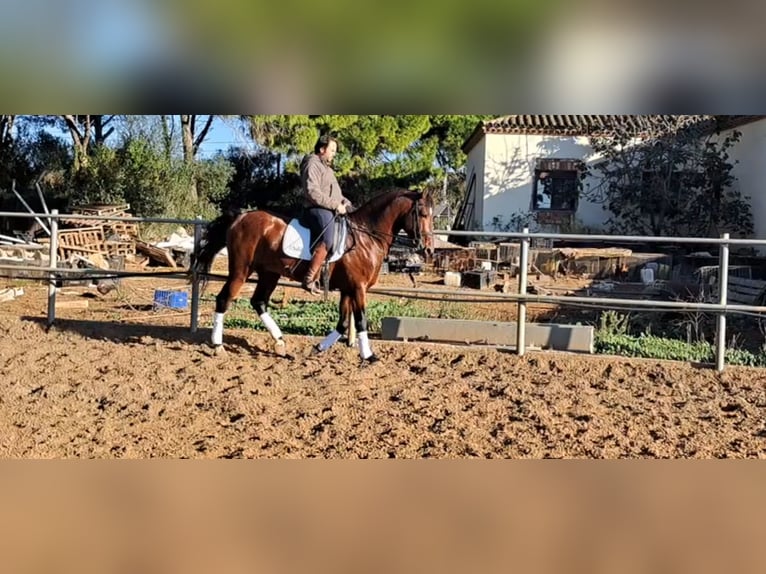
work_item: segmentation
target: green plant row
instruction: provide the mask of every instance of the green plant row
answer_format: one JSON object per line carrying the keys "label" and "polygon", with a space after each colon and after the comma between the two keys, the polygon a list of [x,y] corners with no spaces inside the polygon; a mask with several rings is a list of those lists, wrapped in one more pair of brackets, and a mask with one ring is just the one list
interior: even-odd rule
{"label": "green plant row", "polygon": [[[683,341],[658,337],[644,334],[637,336],[632,335],[597,332],[594,345],[596,353],[634,357],[712,363],[715,359],[715,351],[714,346],[706,342],[687,343]],[[754,353],[741,349],[727,349],[725,357],[726,364],[752,366],[766,366],[766,353]]]}
{"label": "green plant row", "polygon": [[[336,326],[338,319],[338,310],[336,301],[313,301],[293,300],[283,307],[273,306],[268,311],[284,333],[314,336],[325,335]],[[412,301],[401,302],[395,301],[368,301],[367,311],[368,331],[373,332],[380,332],[382,318],[389,316],[427,317],[433,314],[426,308],[418,305]],[[225,320],[225,326],[235,328],[250,328],[263,331],[265,328],[259,318],[255,316],[247,300],[241,299],[235,302]]]}

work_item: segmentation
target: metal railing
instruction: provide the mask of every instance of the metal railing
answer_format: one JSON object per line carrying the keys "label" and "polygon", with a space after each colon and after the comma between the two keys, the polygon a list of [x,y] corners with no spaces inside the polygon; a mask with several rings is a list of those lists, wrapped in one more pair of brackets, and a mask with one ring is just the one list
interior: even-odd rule
{"label": "metal railing", "polygon": [[[48,213],[44,214],[13,212],[0,212],[0,217],[33,218],[39,220],[48,220],[50,237],[49,248],[49,267],[40,266],[14,265],[0,265],[0,270],[21,271],[37,271],[48,273],[48,298],[47,321],[49,327],[55,322],[56,283],[62,280],[62,276],[71,275],[73,270],[58,267],[58,229],[60,220],[80,220],[113,221],[144,223],[159,223],[194,226],[194,246],[198,244],[202,228],[207,222],[198,217],[192,220],[175,218],[149,218],[80,214],[61,214],[55,208]],[[200,287],[200,276],[192,269],[191,274],[192,293],[190,327],[192,334],[198,330],[198,326]],[[77,273],[83,277],[99,278],[105,276],[105,271],[98,269],[78,269]],[[127,273],[110,270],[107,275],[116,277],[125,276],[136,276],[136,273]],[[162,274],[169,278],[189,278],[189,273]]]}
{"label": "metal railing", "polygon": [[[725,362],[726,320],[727,312],[738,312],[766,314],[766,306],[727,303],[730,246],[766,246],[766,239],[731,239],[727,232],[719,238],[682,237],[649,237],[622,235],[542,233],[530,233],[527,227],[522,232],[435,230],[434,235],[444,235],[517,239],[520,244],[518,293],[482,293],[479,298],[504,300],[517,303],[517,354],[522,357],[526,351],[526,312],[528,303],[555,304],[581,304],[598,305],[608,308],[640,307],[648,310],[671,309],[682,311],[706,311],[718,314],[715,349],[716,369],[723,372]],[[612,243],[643,243],[700,244],[719,245],[718,303],[674,301],[662,301],[593,297],[543,295],[527,293],[530,244],[533,239],[552,239]],[[0,212],[0,217],[21,217],[46,219],[50,221],[50,263],[48,267],[24,267],[49,273],[48,316],[49,325],[55,321],[56,280],[72,269],[57,268],[57,244],[58,222],[63,219],[110,221],[114,220],[145,223],[168,223],[194,226],[195,250],[206,221],[201,219],[147,218],[92,215],[66,215],[53,210],[48,214]],[[201,277],[194,269],[189,273],[162,274],[170,278],[189,278],[192,287],[190,328],[193,333],[198,330],[198,323]],[[371,293],[392,294],[407,294],[416,298],[423,295],[464,296],[464,291],[435,289],[380,287],[370,289]],[[77,269],[85,276],[98,276],[105,272],[97,270]],[[144,274],[113,272],[117,276],[139,276]],[[0,265],[0,269],[18,270],[22,267]],[[283,285],[296,286],[291,282],[279,282]]]}

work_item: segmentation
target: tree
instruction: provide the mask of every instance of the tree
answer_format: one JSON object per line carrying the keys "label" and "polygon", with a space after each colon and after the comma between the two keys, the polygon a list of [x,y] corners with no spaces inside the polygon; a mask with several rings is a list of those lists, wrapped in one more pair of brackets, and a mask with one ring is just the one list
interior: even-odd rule
{"label": "tree", "polygon": [[290,192],[300,184],[295,174],[287,174],[280,172],[277,160],[278,154],[262,149],[255,151],[248,151],[233,147],[228,150],[226,158],[235,170],[229,183],[229,193],[216,204],[223,209],[231,207],[250,208],[287,208],[295,206],[297,202]]}
{"label": "tree", "polygon": [[14,124],[16,117],[15,115],[0,115],[0,189],[9,185],[13,175],[15,159],[13,132]]}
{"label": "tree", "polygon": [[644,235],[673,235],[709,237],[725,232],[745,236],[753,233],[753,219],[749,204],[737,188],[729,151],[739,140],[740,134],[736,130],[722,139],[712,136],[702,137],[692,130],[680,130],[671,135],[640,143],[635,142],[631,134],[625,131],[615,130],[609,134],[591,138],[591,146],[602,159],[588,170],[601,181],[584,195],[592,201],[600,202],[612,215],[606,222],[610,232]]}
{"label": "tree", "polygon": [[40,181],[44,184],[61,182],[64,174],[71,167],[71,157],[65,140],[39,128],[39,116],[22,116],[3,116],[0,120],[0,189],[9,190],[15,180],[18,191],[33,188],[36,181]]}
{"label": "tree", "polygon": [[62,118],[65,126],[71,137],[73,145],[74,156],[73,171],[77,172],[88,165],[89,157],[95,146],[103,145],[114,130],[115,116],[101,115],[63,115]]}
{"label": "tree", "polygon": [[12,132],[14,123],[16,116],[14,115],[0,115],[0,147],[4,147],[12,141]]}
{"label": "tree", "polygon": [[208,133],[215,116],[209,114],[201,129],[198,130],[198,115],[180,115],[180,119],[182,139],[183,159],[192,174],[192,181],[190,182],[189,197],[191,202],[195,203],[199,200],[198,183],[198,178],[195,172],[194,167],[196,156],[201,145]]}
{"label": "tree", "polygon": [[302,155],[311,151],[318,136],[322,133],[331,133],[339,140],[340,146],[335,161],[335,169],[346,192],[359,201],[371,192],[394,185],[406,187],[427,185],[437,178],[445,189],[447,174],[460,171],[466,160],[460,148],[463,142],[480,120],[491,116],[462,115],[269,115],[265,116],[246,116],[252,139],[275,154],[277,165],[286,164],[288,171],[297,171],[297,165]]}
{"label": "tree", "polygon": [[457,170],[465,164],[466,157],[461,148],[466,139],[476,127],[479,122],[496,117],[488,115],[431,115],[430,120],[431,126],[428,132],[422,138],[436,138],[439,143],[437,157],[439,164],[443,167]]}

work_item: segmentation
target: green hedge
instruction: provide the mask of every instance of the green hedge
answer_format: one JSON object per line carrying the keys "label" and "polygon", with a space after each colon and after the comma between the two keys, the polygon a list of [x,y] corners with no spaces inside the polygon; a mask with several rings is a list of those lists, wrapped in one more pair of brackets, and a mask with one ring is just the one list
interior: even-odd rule
{"label": "green hedge", "polygon": [[[272,306],[268,311],[284,333],[315,336],[325,335],[336,327],[338,319],[338,307],[336,301],[315,301],[293,300],[284,307]],[[418,305],[411,300],[403,303],[396,301],[368,301],[367,310],[368,332],[380,332],[382,318],[389,316],[426,317],[433,315],[428,309]],[[248,300],[240,299],[235,302],[231,312],[225,317],[225,326],[235,328],[251,328],[264,331],[265,327],[252,310]]]}
{"label": "green hedge", "polygon": [[[635,357],[711,363],[715,361],[715,351],[713,345],[705,342],[687,343],[683,341],[658,337],[644,334],[637,336],[597,332],[595,340],[595,352],[601,354],[608,354]],[[754,366],[766,366],[766,355],[762,352],[757,354],[741,349],[727,349],[725,359],[726,364]]]}

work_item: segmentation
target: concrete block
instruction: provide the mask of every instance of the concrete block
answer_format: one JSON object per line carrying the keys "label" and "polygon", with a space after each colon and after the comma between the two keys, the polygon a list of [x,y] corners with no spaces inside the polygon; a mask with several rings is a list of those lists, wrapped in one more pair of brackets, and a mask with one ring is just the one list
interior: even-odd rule
{"label": "concrete block", "polygon": [[0,289],[0,302],[4,302],[13,300],[18,297],[24,295],[23,288],[19,287],[20,288],[10,288]]}
{"label": "concrete block", "polygon": [[[516,346],[517,326],[516,322],[492,322],[488,321],[395,317],[384,317],[381,326],[381,335],[383,340],[420,340],[461,343]],[[594,328],[590,326],[527,323],[526,328],[527,347],[593,353]]]}
{"label": "concrete block", "polygon": [[444,283],[446,286],[459,287],[461,286],[462,276],[461,278],[461,273],[457,272],[447,271],[444,276]]}

